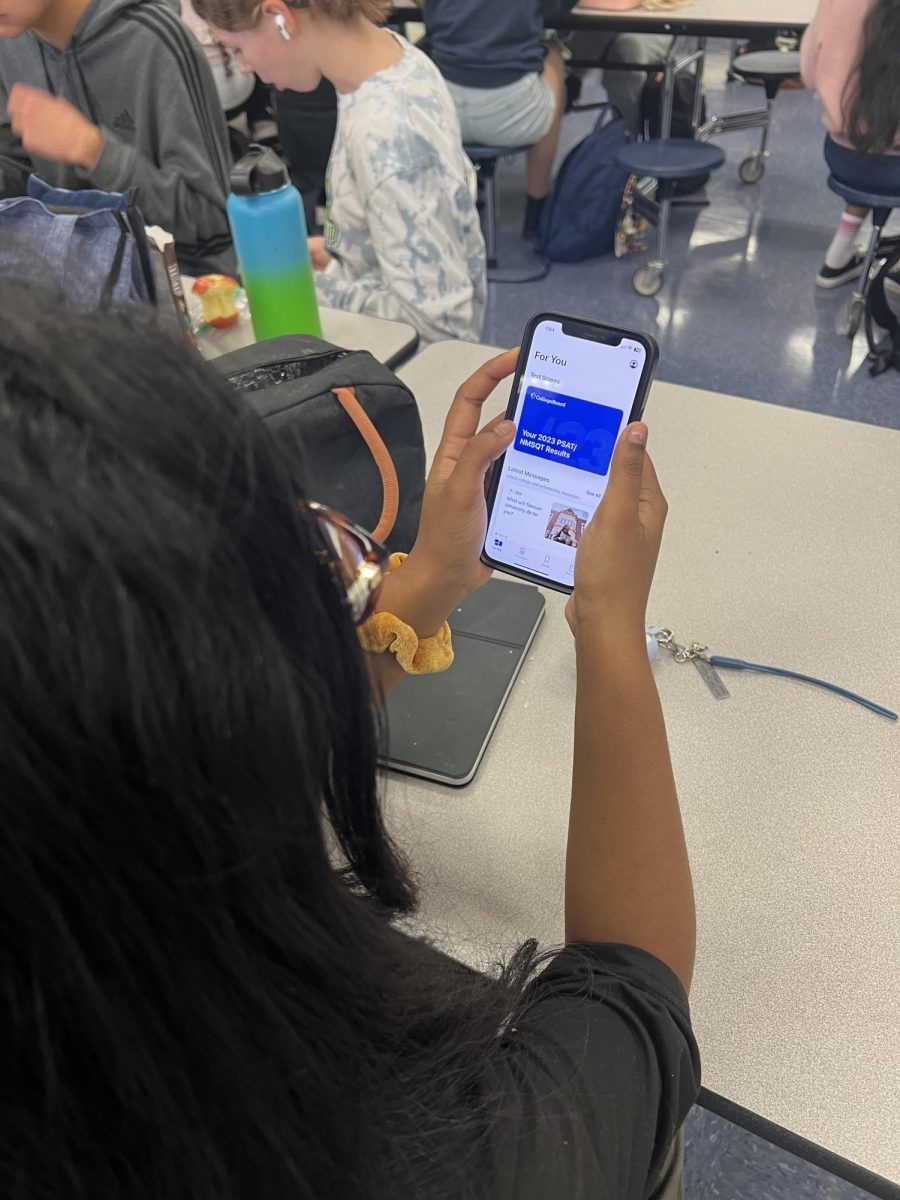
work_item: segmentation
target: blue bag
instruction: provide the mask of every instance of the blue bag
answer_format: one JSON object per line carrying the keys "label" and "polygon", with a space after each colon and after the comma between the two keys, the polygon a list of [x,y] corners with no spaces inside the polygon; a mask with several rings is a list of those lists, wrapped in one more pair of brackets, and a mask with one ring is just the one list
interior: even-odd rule
{"label": "blue bag", "polygon": [[130,301],[156,303],[156,288],[142,217],[130,203],[128,195],[91,190],[73,191],[52,188],[32,175],[28,182],[28,196],[0,200],[0,274],[39,286],[71,305],[84,310],[101,309]]}
{"label": "blue bag", "polygon": [[591,133],[569,152],[558,171],[552,193],[542,215],[537,249],[542,256],[551,261],[572,263],[610,253],[614,250],[616,228],[629,171],[616,163],[616,153],[628,140],[624,122],[616,109],[611,105],[604,108]]}

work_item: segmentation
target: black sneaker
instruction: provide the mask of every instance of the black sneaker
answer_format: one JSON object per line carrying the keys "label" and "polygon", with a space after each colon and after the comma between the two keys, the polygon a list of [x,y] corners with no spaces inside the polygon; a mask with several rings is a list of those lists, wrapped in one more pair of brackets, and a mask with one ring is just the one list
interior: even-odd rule
{"label": "black sneaker", "polygon": [[522,233],[523,239],[536,241],[539,236],[540,224],[544,209],[549,200],[549,196],[543,197],[539,199],[526,195],[526,206]]}
{"label": "black sneaker", "polygon": [[854,254],[844,266],[837,268],[829,267],[824,263],[816,277],[816,286],[822,289],[831,289],[839,287],[858,278],[860,274],[864,259],[861,254]]}

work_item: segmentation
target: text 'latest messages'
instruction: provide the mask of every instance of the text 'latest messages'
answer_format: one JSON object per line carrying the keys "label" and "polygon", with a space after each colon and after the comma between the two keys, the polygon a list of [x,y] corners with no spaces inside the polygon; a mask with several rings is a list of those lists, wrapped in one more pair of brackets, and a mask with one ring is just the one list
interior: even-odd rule
{"label": "text 'latest messages'", "polygon": [[646,356],[645,348],[626,335],[615,346],[565,334],[559,321],[546,320],[538,325],[528,353],[528,363],[520,381],[515,417],[517,432],[511,449],[507,452],[485,545],[490,558],[570,586],[573,580],[575,554],[585,528],[604,493],[615,443],[632,410]]}

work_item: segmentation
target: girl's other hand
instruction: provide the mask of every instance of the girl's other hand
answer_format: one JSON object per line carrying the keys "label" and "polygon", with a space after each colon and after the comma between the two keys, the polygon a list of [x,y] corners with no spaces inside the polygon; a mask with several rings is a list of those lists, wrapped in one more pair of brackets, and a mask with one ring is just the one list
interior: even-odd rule
{"label": "girl's other hand", "polygon": [[576,558],[575,586],[565,612],[577,641],[586,636],[629,641],[634,638],[644,651],[645,644],[644,624],[647,604],[667,513],[667,504],[646,448],[647,426],[638,422],[627,426],[620,436],[611,462],[608,488],[582,539]]}

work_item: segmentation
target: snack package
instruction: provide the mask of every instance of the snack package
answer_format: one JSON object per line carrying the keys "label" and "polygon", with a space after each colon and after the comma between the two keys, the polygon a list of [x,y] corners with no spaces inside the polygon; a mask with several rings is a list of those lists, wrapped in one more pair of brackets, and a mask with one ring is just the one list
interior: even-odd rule
{"label": "snack package", "polygon": [[[182,280],[180,269],[176,258],[174,236],[156,225],[145,228],[152,260],[153,271],[157,287],[157,306],[160,313],[173,312],[183,338],[193,348],[197,346]],[[165,303],[168,295],[170,303]]]}

